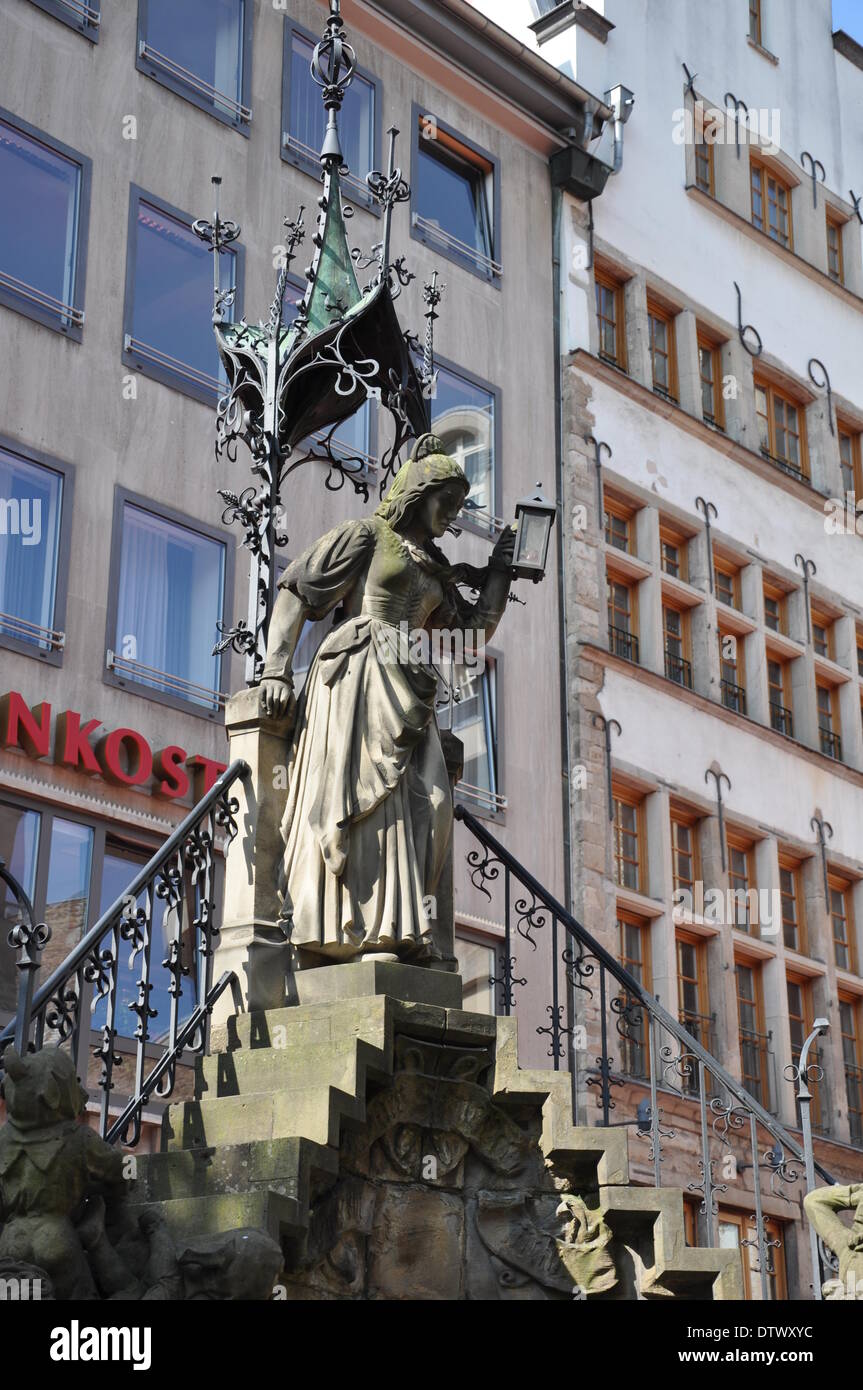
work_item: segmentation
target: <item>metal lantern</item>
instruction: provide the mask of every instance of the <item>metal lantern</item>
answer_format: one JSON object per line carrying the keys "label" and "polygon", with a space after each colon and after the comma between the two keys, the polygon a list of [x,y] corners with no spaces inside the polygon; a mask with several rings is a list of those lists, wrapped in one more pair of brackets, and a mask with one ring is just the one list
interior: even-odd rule
{"label": "metal lantern", "polygon": [[537,482],[536,491],[516,503],[516,520],[517,526],[512,571],[514,578],[530,579],[537,584],[544,576],[551,529],[556,513],[556,507],[544,497]]}

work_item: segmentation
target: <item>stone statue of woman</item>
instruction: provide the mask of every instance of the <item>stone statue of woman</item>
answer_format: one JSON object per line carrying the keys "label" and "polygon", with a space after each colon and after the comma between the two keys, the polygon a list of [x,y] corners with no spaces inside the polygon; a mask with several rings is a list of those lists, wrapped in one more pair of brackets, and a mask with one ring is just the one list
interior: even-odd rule
{"label": "stone statue of woman", "polygon": [[[421,437],[373,516],[337,525],[285,570],[273,610],[261,692],[262,711],[277,718],[295,711],[291,661],[306,619],[320,620],[336,609],[334,626],[321,643],[296,708],[288,760],[288,794],[281,829],[285,848],[279,877],[280,911],[301,967],[351,959],[367,952],[395,952],[402,960],[427,961],[436,954],[425,904],[435,897],[452,834],[452,797],[435,715],[437,671],[425,661],[416,634],[436,630],[475,632],[482,641],[492,636],[507,603],[515,535],[508,527],[497,541],[486,571],[451,565],[435,543],[455,520],[469,492],[468,478],[434,435]],[[456,587],[459,582],[479,587],[478,601],[470,603]]]}
{"label": "stone statue of woman", "polygon": [[[828,1300],[859,1299],[863,1294],[863,1183],[829,1185],[809,1191],[803,1200],[806,1215],[820,1237],[838,1258],[838,1278],[827,1279],[823,1287],[823,1297]],[[838,1212],[854,1211],[852,1222],[846,1226]]]}

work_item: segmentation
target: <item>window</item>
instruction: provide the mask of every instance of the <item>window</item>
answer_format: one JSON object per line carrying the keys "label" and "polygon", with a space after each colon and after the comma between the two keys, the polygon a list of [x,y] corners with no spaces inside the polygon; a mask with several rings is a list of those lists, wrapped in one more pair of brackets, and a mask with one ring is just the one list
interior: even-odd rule
{"label": "window", "polygon": [[496,516],[498,503],[498,485],[496,467],[499,394],[492,386],[449,364],[443,365],[438,359],[436,391],[431,403],[432,427],[443,443],[446,453],[459,463],[469,479],[471,491],[465,503],[464,515],[471,517],[481,526],[488,527]]}
{"label": "window", "polygon": [[630,521],[628,516],[614,503],[606,499],[604,507],[604,533],[606,543],[623,552],[630,553]]}
{"label": "window", "polygon": [[824,685],[819,682],[816,686],[820,749],[824,755],[838,761],[842,762],[842,742],[838,727],[837,693],[835,688]]}
{"label": "window", "polygon": [[[787,978],[787,994],[790,1038],[793,1064],[799,1065],[803,1046],[812,1029],[814,1014],[812,1006],[811,987],[810,982],[791,978]],[[810,1088],[812,1097],[810,1111],[813,1129],[822,1129],[821,1097],[821,1085],[815,1084]],[[808,1053],[810,1065],[819,1066],[817,1039]],[[798,1102],[798,1124],[800,1123],[799,1104]]]}
{"label": "window", "polygon": [[482,278],[497,281],[502,273],[497,246],[499,221],[498,202],[498,161],[485,152],[469,145],[434,116],[414,107],[414,174],[412,182],[412,234]]}
{"label": "window", "polygon": [[[133,186],[131,193],[129,244],[126,285],[124,363],[211,406],[216,402],[224,380],[212,327],[213,287],[213,252],[191,231],[191,218],[154,200]],[[233,248],[219,257],[221,289],[238,285],[242,266],[240,252]],[[239,303],[230,312],[240,314]]]}
{"label": "window", "polygon": [[667,524],[660,523],[660,554],[662,571],[671,577],[688,581],[688,537],[683,535]]}
{"label": "window", "polygon": [[741,610],[740,592],[739,571],[730,561],[718,557],[714,552],[714,580],[717,599],[730,607]]}
{"label": "window", "polygon": [[[718,1225],[718,1240],[720,1249],[736,1249],[739,1253],[743,1277],[744,1299],[761,1301],[763,1296],[758,1243],[758,1234],[754,1215],[720,1210]],[[767,1284],[769,1301],[783,1301],[787,1296],[787,1283],[785,1265],[784,1226],[772,1218],[763,1216],[764,1235],[769,1263]]]}
{"label": "window", "polygon": [[646,891],[644,880],[643,831],[641,807],[639,802],[630,795],[619,790],[614,793],[614,849],[615,879],[619,886],[638,892]]}
{"label": "window", "polygon": [[761,970],[759,965],[738,962],[735,967],[742,1078],[744,1087],[765,1108],[770,1109],[770,1098],[767,1045],[769,1040],[764,1031]]}
{"label": "window", "polygon": [[858,675],[863,676],[863,632],[858,630],[856,636],[857,661]]}
{"label": "window", "polygon": [[216,118],[246,133],[252,113],[248,106],[251,70],[252,0],[185,0],[181,6],[173,0],[139,0],[137,68]]}
{"label": "window", "polygon": [[863,1147],[863,1059],[860,1042],[860,1001],[839,997],[839,1008],[846,1095],[851,1143]]}
{"label": "window", "polygon": [[0,303],[80,341],[84,315],[84,292],[91,161],[0,109],[0,185],[4,191],[0,204]]}
{"label": "window", "polygon": [[856,971],[856,952],[854,948],[854,925],[851,898],[851,886],[849,882],[835,875],[829,875],[828,880],[831,919],[835,961],[838,968],[850,971]]}
{"label": "window", "polygon": [[712,119],[705,120],[705,113],[701,104],[696,102],[694,110],[696,119],[694,151],[695,155],[695,186],[712,197],[715,192],[714,145],[717,137],[716,124]]}
{"label": "window", "polygon": [[702,413],[704,420],[710,424],[722,428],[724,423],[722,388],[721,350],[716,344],[699,337],[698,348],[701,391]]}
{"label": "window", "polygon": [[[620,997],[620,1012],[618,1030],[620,1034],[621,1071],[626,1075],[639,1079],[647,1079],[650,1074],[648,1035],[649,1021],[645,1015],[645,1010],[636,997],[624,991]],[[619,913],[618,918],[620,964],[648,991],[651,987],[650,934],[649,923],[633,914]]]}
{"label": "window", "polygon": [[781,910],[784,944],[789,949],[803,954],[806,948],[804,915],[803,915],[799,865],[796,861],[779,856]]}
{"label": "window", "polygon": [[695,821],[672,812],[671,820],[672,868],[673,890],[677,893],[683,891],[694,896],[696,881],[699,875],[698,868],[697,837]]}
{"label": "window", "polygon": [[[40,821],[37,812],[0,801],[0,858],[8,870],[19,882],[30,899],[34,900]],[[16,1009],[19,970],[15,967],[15,953],[5,949],[0,957],[0,1009],[8,1018]],[[5,944],[10,930],[21,920],[20,909],[5,882],[0,879],[0,936]]]}
{"label": "window", "polygon": [[607,580],[607,601],[609,636],[609,648],[617,655],[637,663],[639,659],[639,644],[635,629],[635,594],[633,589],[626,583],[609,576]]}
{"label": "window", "polygon": [[[320,153],[323,144],[327,118],[320,88],[311,76],[310,65],[317,40],[309,34],[286,23],[284,37],[282,124],[282,158],[317,177],[321,174]],[[340,121],[340,140],[349,174],[342,176],[343,186],[350,199],[369,207],[378,208],[365,182],[368,173],[379,165],[379,141],[381,101],[379,83],[367,72],[358,68],[345,92]]]}
{"label": "window", "polygon": [[57,665],[61,661],[65,637],[59,626],[65,617],[65,593],[60,592],[68,565],[68,526],[63,528],[63,519],[70,511],[71,476],[63,470],[38,463],[0,444],[0,641],[17,650],[39,655]]}
{"label": "window", "polygon": [[763,583],[765,624],[768,630],[778,633],[787,634],[787,608],[785,591],[774,584],[765,575]]}
{"label": "window", "polygon": [[860,432],[845,427],[839,422],[838,431],[841,477],[844,493],[853,492],[863,501],[863,486],[861,466]]}
{"label": "window", "polygon": [[663,607],[663,624],[665,671],[667,678],[688,689],[692,689],[692,666],[685,654],[689,646],[688,615],[664,602]]}
{"label": "window", "polygon": [[816,655],[829,660],[834,660],[834,648],[833,619],[831,615],[811,604],[812,639],[813,647]]}
{"label": "window", "polygon": [[808,465],[803,408],[765,380],[755,377],[756,410],[759,424],[759,436],[761,453],[790,476],[802,479],[806,478]]}
{"label": "window", "polygon": [[451,729],[464,743],[464,769],[457,790],[459,795],[467,799],[470,808],[493,814],[505,810],[505,800],[498,792],[497,761],[497,732],[496,663],[486,660],[485,670],[479,671],[459,664],[451,668],[451,677],[455,698],[451,708]]}
{"label": "window", "polygon": [[752,41],[758,45],[762,45],[762,27],[761,0],[749,0],[749,36]]}
{"label": "window", "polygon": [[737,636],[720,629],[718,633],[720,661],[720,690],[722,703],[727,708],[741,715],[746,715],[746,695],[742,648]]}
{"label": "window", "polygon": [[456,935],[454,948],[463,985],[463,998],[466,1006],[470,1011],[493,1015],[495,1011],[494,989],[491,982],[497,975],[495,953],[492,946]]}
{"label": "window", "polygon": [[[676,939],[679,1021],[696,1040],[706,1049],[711,1050],[712,1018],[709,1011],[707,975],[706,946],[702,940],[679,933]],[[698,1094],[697,1070],[693,1062],[691,1066],[691,1075],[682,1075],[683,1089],[688,1094]]]}
{"label": "window", "polygon": [[599,356],[622,369],[626,367],[624,324],[624,293],[622,285],[598,267],[594,269],[596,310],[599,341]]}
{"label": "window", "polygon": [[101,0],[31,0],[38,7],[88,38],[94,42],[98,41],[101,16]]}
{"label": "window", "polygon": [[778,174],[753,158],[751,164],[751,204],[752,224],[783,246],[792,249],[793,245],[791,210],[791,187]]}
{"label": "window", "polygon": [[773,658],[768,654],[767,667],[770,716],[771,727],[776,731],[788,737],[793,737],[793,721],[790,673],[788,663]]}
{"label": "window", "polygon": [[672,314],[648,302],[649,344],[652,375],[652,383],[654,391],[670,400],[677,400],[674,323]]}
{"label": "window", "polygon": [[743,932],[750,933],[753,923],[758,921],[758,897],[755,874],[755,857],[753,843],[729,831],[727,838],[729,888],[733,894],[733,925]]}
{"label": "window", "polygon": [[157,513],[119,494],[115,519],[115,553],[113,557],[111,591],[116,593],[114,619],[109,618],[108,666],[114,683],[154,693],[155,698],[216,713],[220,707],[221,656],[212,654],[225,613],[226,545],[215,530],[195,529],[176,518]]}
{"label": "window", "polygon": [[828,208],[826,214],[826,230],[828,273],[830,278],[837,283],[844,284],[843,233],[843,222]]}

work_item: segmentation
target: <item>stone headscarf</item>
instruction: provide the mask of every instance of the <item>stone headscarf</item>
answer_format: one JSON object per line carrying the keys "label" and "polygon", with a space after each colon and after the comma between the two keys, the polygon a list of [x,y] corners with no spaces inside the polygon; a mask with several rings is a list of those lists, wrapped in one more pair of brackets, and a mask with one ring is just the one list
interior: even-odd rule
{"label": "stone headscarf", "polygon": [[445,453],[441,440],[433,434],[425,434],[417,441],[410,457],[399,469],[387,494],[376,510],[376,515],[396,529],[413,511],[428,489],[454,482],[461,484],[466,497],[470,490],[468,478],[458,463]]}

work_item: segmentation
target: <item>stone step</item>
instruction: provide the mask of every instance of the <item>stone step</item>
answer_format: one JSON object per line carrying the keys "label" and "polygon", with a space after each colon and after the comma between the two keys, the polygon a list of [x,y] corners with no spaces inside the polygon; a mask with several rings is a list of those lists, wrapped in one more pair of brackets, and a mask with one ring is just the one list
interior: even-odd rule
{"label": "stone step", "polygon": [[313,1176],[317,1182],[336,1173],[337,1167],[332,1150],[295,1137],[269,1141],[256,1141],[213,1148],[174,1150],[139,1156],[136,1160],[136,1175],[131,1191],[132,1200],[137,1203],[173,1200],[182,1197],[204,1197],[241,1192],[262,1187],[268,1187],[286,1196],[297,1198],[307,1191]]}
{"label": "stone step", "polygon": [[196,1094],[202,1099],[273,1092],[302,1091],[313,1085],[328,1084],[352,1095],[358,1090],[358,1067],[374,1070],[375,1061],[379,1062],[379,1075],[385,1075],[382,1049],[370,1047],[364,1039],[350,1038],[291,1047],[246,1050],[240,1049],[199,1059]]}
{"label": "stone step", "polygon": [[243,1228],[251,1228],[264,1232],[279,1242],[285,1232],[298,1229],[302,1226],[303,1214],[298,1200],[263,1187],[243,1193],[229,1193],[211,1196],[183,1197],[165,1201],[130,1204],[130,1212],[134,1217],[148,1210],[157,1210],[164,1216],[169,1233],[175,1238],[218,1234]]}

